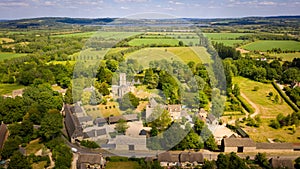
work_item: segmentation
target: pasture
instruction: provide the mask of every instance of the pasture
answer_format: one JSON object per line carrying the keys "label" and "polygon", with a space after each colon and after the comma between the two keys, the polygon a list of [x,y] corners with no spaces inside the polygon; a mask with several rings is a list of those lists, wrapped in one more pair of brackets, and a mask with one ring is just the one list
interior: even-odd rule
{"label": "pasture", "polygon": [[247,33],[204,33],[204,34],[208,39],[213,40],[235,40],[239,37],[242,36],[247,35]]}
{"label": "pasture", "polygon": [[266,52],[268,50],[272,50],[274,48],[279,48],[284,51],[285,50],[289,50],[300,51],[300,42],[292,41],[275,41],[268,40],[264,41],[257,41],[243,46],[242,48],[251,51],[257,51]]}
{"label": "pasture", "polygon": [[155,46],[162,45],[174,46],[178,45],[179,41],[180,40],[174,39],[166,39],[160,38],[162,39],[156,38],[152,39],[134,39],[130,41],[129,40],[129,45],[132,46],[138,46],[155,45]]}
{"label": "pasture", "polygon": [[0,61],[7,60],[14,58],[21,57],[22,56],[26,56],[27,54],[12,53],[10,52],[0,52]]}
{"label": "pasture", "polygon": [[124,56],[128,59],[135,59],[144,67],[148,67],[150,62],[150,61],[154,61],[156,60],[158,61],[164,59],[171,61],[176,60],[186,63],[190,62],[188,61],[193,61],[197,63],[201,62],[205,63],[209,62],[210,57],[205,48],[201,47],[191,47],[193,48],[185,47],[169,47],[167,48],[145,48],[135,52],[128,54]]}
{"label": "pasture", "polygon": [[91,31],[93,32],[88,32],[74,33],[70,33],[58,35],[53,35],[52,37],[66,38],[71,37],[76,37],[89,38],[93,37],[107,39],[112,39],[121,40],[125,38],[139,34],[141,33],[139,32],[117,32],[95,31]]}
{"label": "pasture", "polygon": [[211,40],[212,42],[221,43],[222,43],[226,46],[235,47],[235,46],[244,42],[243,40]]}
{"label": "pasture", "polygon": [[[256,104],[260,111],[259,115],[262,120],[261,126],[258,128],[249,127],[245,126],[245,130],[249,133],[250,137],[256,141],[261,142],[266,142],[268,138],[274,139],[277,138],[284,141],[299,142],[296,137],[290,134],[285,128],[276,130],[268,126],[271,120],[276,118],[279,113],[283,113],[285,115],[291,114],[293,111],[289,105],[282,99],[277,91],[273,88],[272,84],[266,84],[258,82],[253,81],[249,79],[241,77],[233,77],[233,84],[239,84],[242,93],[243,93],[255,104]],[[279,95],[279,103],[275,103],[274,100],[275,95]],[[271,91],[273,94],[273,98],[267,97]],[[256,85],[258,87],[258,91],[252,91]],[[297,130],[298,135],[300,132],[299,127]]]}

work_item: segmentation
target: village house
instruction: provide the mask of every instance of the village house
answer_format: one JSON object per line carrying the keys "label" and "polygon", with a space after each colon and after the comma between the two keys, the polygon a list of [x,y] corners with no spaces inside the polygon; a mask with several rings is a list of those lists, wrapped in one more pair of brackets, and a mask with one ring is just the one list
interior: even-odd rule
{"label": "village house", "polygon": [[160,153],[157,158],[158,161],[162,167],[174,167],[187,168],[199,166],[203,164],[204,162],[204,157],[202,153],[198,152],[180,152],[172,151],[168,151],[166,152]]}
{"label": "village house", "polygon": [[106,164],[106,160],[104,158],[102,154],[95,154],[79,153],[78,159],[77,162],[77,169],[104,169]]}
{"label": "village house", "polygon": [[216,117],[211,113],[207,115],[206,122],[208,125],[218,125],[219,123],[219,119]]}
{"label": "village house", "polygon": [[103,146],[106,147],[113,148],[113,150],[131,151],[147,151],[148,149],[146,143],[146,135],[142,135],[134,137],[129,136],[125,135],[117,135],[116,138],[110,139],[111,140],[106,144],[111,146]]}
{"label": "village house", "polygon": [[272,158],[269,160],[269,164],[270,163],[272,168],[276,168],[277,169],[281,168],[290,169],[294,169],[294,163],[292,159],[281,158],[277,157],[279,158]]}
{"label": "village house", "polygon": [[178,120],[181,118],[181,114],[182,108],[181,110],[181,105],[177,104],[179,105],[167,105],[166,108],[170,114],[171,117],[173,121]]}
{"label": "village house", "polygon": [[69,105],[65,105],[64,108],[64,112],[65,116],[64,121],[67,133],[69,137],[71,142],[74,143],[77,141],[79,141],[83,140],[83,130],[77,117],[73,114],[71,110],[71,106]]}

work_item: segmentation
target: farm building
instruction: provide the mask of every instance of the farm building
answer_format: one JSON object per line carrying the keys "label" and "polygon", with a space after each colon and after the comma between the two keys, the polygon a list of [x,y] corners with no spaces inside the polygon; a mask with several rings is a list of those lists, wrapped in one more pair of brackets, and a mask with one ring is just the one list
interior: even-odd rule
{"label": "farm building", "polygon": [[78,157],[77,164],[77,169],[85,169],[90,168],[97,169],[101,169],[105,168],[106,161],[102,155],[103,154],[82,154],[80,152]]}
{"label": "farm building", "polygon": [[224,152],[236,152],[240,153],[245,152],[255,152],[256,150],[256,144],[252,139],[248,138],[236,138],[232,137],[230,138],[224,138],[221,145]]}
{"label": "farm building", "polygon": [[294,151],[294,148],[292,143],[257,143],[256,145],[257,151],[262,152],[290,152]]}

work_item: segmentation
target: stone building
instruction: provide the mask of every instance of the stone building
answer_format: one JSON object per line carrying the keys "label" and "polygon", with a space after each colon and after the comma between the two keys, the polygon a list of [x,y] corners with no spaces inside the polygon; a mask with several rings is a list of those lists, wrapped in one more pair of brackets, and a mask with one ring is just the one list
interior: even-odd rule
{"label": "stone building", "polygon": [[102,154],[98,154],[84,153],[79,153],[78,159],[77,162],[77,169],[104,169],[106,164],[106,160],[104,158]]}
{"label": "stone building", "polygon": [[134,84],[138,84],[141,82],[135,82],[134,80],[131,82],[127,82],[126,78],[126,74],[124,73],[120,73],[119,78],[119,80],[118,85],[112,85],[112,93],[114,97],[121,98],[126,94],[130,92],[133,92],[135,88],[134,85]]}

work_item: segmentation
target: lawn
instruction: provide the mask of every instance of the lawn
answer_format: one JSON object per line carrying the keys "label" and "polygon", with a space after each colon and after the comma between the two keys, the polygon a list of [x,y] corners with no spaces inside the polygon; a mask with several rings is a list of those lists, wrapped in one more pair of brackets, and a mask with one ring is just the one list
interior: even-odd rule
{"label": "lawn", "polygon": [[241,48],[243,48],[250,51],[254,51],[255,50],[265,52],[268,50],[272,50],[274,48],[279,48],[284,51],[285,50],[291,50],[300,51],[300,42],[292,41],[273,41],[268,40],[264,41],[257,41],[246,45]]}
{"label": "lawn", "polygon": [[32,165],[32,169],[44,169],[46,164],[47,164],[47,161],[40,161],[42,162],[34,163]]}
{"label": "lawn", "polygon": [[[280,113],[287,115],[292,113],[293,111],[287,103],[282,99],[277,91],[273,88],[272,84],[266,84],[258,82],[253,81],[246,78],[240,77],[234,77],[233,80],[233,84],[239,84],[242,93],[243,93],[255,104],[256,104],[260,111],[259,115],[262,120],[261,126],[259,128],[247,127],[245,125],[245,130],[249,133],[250,137],[256,141],[263,142],[267,141],[267,138],[271,138],[273,139],[278,138],[284,141],[300,142],[295,135],[300,135],[300,130],[298,127],[296,134],[294,135],[289,134],[290,132],[283,129],[275,130],[268,126],[271,120],[275,118]],[[274,103],[268,96],[269,92],[273,92],[274,96],[276,95],[280,96],[279,103]],[[256,85],[259,88],[258,91],[252,91]]]}
{"label": "lawn", "polygon": [[16,57],[26,56],[27,54],[12,53],[8,52],[0,52],[0,61],[2,61],[7,59],[18,58]]}
{"label": "lawn", "polygon": [[126,161],[128,162],[108,162],[106,165],[106,169],[135,169],[139,168],[139,164],[136,162],[130,161]]}
{"label": "lawn", "polygon": [[24,88],[24,86],[16,84],[0,84],[0,95],[8,94],[12,94],[12,91],[15,90]]}
{"label": "lawn", "polygon": [[129,45],[132,46],[136,46],[153,45],[167,45],[174,46],[178,45],[179,41],[178,39],[162,39],[164,38],[160,39],[159,38],[155,39],[134,39],[130,41],[129,40]]}
{"label": "lawn", "polygon": [[274,56],[278,58],[280,58],[284,61],[291,61],[295,58],[300,58],[300,52],[295,52],[297,53],[289,53],[275,54],[268,54],[273,57]]}
{"label": "lawn", "polygon": [[102,117],[117,116],[121,115],[120,111],[116,102],[110,102],[108,101],[106,105],[92,106],[88,105],[84,106],[86,113],[95,119],[95,118]]}

